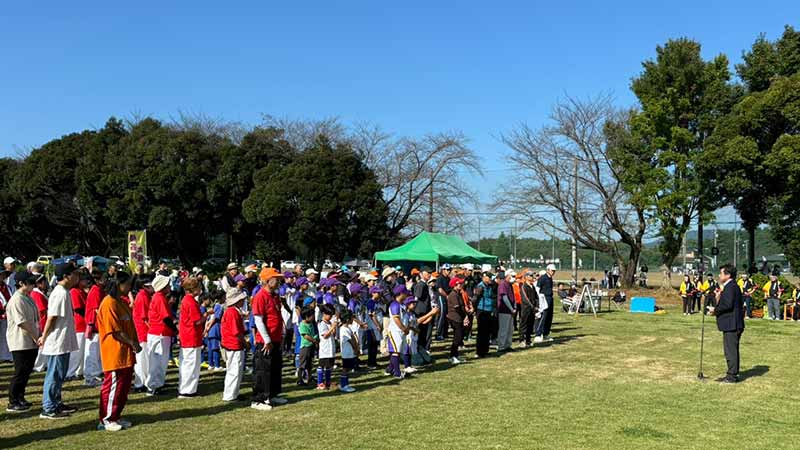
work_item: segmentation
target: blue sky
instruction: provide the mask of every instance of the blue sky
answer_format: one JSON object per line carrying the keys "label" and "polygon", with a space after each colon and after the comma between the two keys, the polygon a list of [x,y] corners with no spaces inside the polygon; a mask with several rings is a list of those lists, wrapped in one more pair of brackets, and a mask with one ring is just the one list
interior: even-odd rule
{"label": "blue sky", "polygon": [[66,133],[102,125],[109,116],[151,115],[165,119],[181,110],[255,124],[263,114],[294,117],[338,116],[345,121],[370,121],[401,135],[417,135],[451,129],[463,130],[487,165],[486,185],[497,185],[506,151],[494,136],[518,123],[544,124],[551,104],[565,94],[584,96],[606,91],[614,93],[621,107],[635,102],[627,86],[644,59],[653,58],[655,47],[670,38],[685,36],[701,41],[706,58],[724,52],[736,63],[761,31],[775,39],[791,18],[800,18],[800,2],[790,0],[751,2],[728,1],[608,2],[566,0],[557,2],[516,1],[498,2],[387,2],[365,1],[333,2],[211,2],[12,2],[3,6],[0,23],[0,156],[16,155]]}

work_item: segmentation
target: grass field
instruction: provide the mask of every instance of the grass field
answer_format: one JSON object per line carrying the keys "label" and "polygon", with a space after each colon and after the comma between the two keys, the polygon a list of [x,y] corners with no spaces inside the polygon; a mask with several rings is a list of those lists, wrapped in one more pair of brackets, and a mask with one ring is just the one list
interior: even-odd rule
{"label": "grass field", "polygon": [[[64,400],[82,410],[65,421],[48,421],[37,418],[43,376],[35,375],[27,398],[35,403],[34,411],[21,415],[0,414],[0,448],[94,449],[314,449],[363,448],[410,449],[493,448],[558,449],[797,449],[796,412],[798,408],[796,339],[800,323],[749,320],[742,342],[743,384],[722,385],[712,381],[726,372],[720,336],[713,322],[707,322],[705,372],[712,379],[705,383],[697,382],[701,316],[683,317],[675,304],[667,305],[667,315],[635,315],[625,312],[602,313],[598,318],[557,314],[554,327],[555,343],[452,367],[445,363],[444,345],[437,346],[438,362],[434,367],[398,384],[375,371],[351,380],[358,392],[346,395],[296,387],[287,378],[284,383],[290,403],[266,413],[251,410],[246,403],[226,404],[221,401],[223,373],[202,373],[200,399],[179,400],[171,396],[151,397],[132,395],[124,414],[135,426],[120,433],[95,432],[98,391],[72,382],[65,387]],[[11,366],[0,365],[0,384],[5,392]],[[168,382],[175,387],[176,371],[171,367]],[[251,392],[248,377],[243,394]]]}

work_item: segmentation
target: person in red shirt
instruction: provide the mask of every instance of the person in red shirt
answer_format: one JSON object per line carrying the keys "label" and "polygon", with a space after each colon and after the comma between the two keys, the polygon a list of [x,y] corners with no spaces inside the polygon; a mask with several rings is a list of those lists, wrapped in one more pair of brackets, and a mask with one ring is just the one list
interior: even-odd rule
{"label": "person in red shirt", "polygon": [[281,391],[282,363],[281,344],[284,324],[281,312],[281,302],[278,291],[283,275],[273,268],[264,268],[259,276],[263,287],[252,300],[252,310],[256,328],[255,339],[256,345],[253,354],[253,375],[254,383],[251,408],[259,410],[270,410],[273,406],[288,403],[285,399],[278,397]]}
{"label": "person in red shirt", "polygon": [[86,326],[85,333],[86,349],[84,357],[84,371],[85,385],[91,387],[97,387],[103,380],[103,373],[101,363],[99,340],[96,331],[96,323],[95,325],[96,314],[101,302],[105,297],[105,286],[106,280],[101,271],[95,269],[92,273],[93,283],[86,298],[86,312],[85,316]]}
{"label": "person in red shirt", "polygon": [[237,288],[228,291],[226,295],[226,308],[221,321],[221,344],[226,356],[227,366],[224,384],[223,401],[229,402],[238,400],[240,387],[244,369],[244,360],[245,350],[249,348],[250,343],[245,338],[245,328],[242,319],[243,312],[241,308],[247,297],[247,293]]}
{"label": "person in red shirt", "polygon": [[201,352],[203,343],[204,324],[209,312],[201,313],[200,306],[197,298],[202,292],[202,288],[198,279],[193,276],[183,279],[182,286],[186,294],[181,301],[179,315],[179,338],[181,346],[181,359],[179,377],[178,398],[195,398],[198,387],[201,365]]}
{"label": "person in red shirt", "polygon": [[146,381],[148,377],[149,367],[149,361],[147,349],[147,344],[149,325],[149,307],[153,290],[151,277],[147,276],[140,276],[137,280],[138,286],[138,290],[133,307],[133,319],[137,335],[137,339],[142,349],[137,355],[134,370],[134,392],[142,392],[146,391]]}
{"label": "person in red shirt", "polygon": [[[40,274],[34,279],[36,287],[31,293],[31,297],[36,305],[39,312],[39,323],[40,333],[43,333],[47,318],[48,299],[47,294],[49,285],[46,275]],[[41,354],[41,348],[40,348],[34,367],[34,371],[39,372],[43,372],[46,368],[47,357]]]}
{"label": "person in red shirt", "polygon": [[79,349],[70,353],[70,360],[66,379],[69,380],[80,378],[83,374],[84,368],[84,356],[86,344],[85,335],[86,326],[85,315],[86,309],[87,289],[92,279],[90,274],[84,268],[80,272],[80,279],[79,284],[70,289],[76,335]]}
{"label": "person in red shirt", "polygon": [[166,374],[168,363],[171,357],[171,349],[172,339],[177,333],[176,320],[174,316],[167,297],[170,289],[170,278],[162,275],[157,275],[152,284],[154,292],[148,311],[148,336],[147,340],[149,369],[146,385],[148,389],[147,395],[151,396],[158,394],[165,384]]}

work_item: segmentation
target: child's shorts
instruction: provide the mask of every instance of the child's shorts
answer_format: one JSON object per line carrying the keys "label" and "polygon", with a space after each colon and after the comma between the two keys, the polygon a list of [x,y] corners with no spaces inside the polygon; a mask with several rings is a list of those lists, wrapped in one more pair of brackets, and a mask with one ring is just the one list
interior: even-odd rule
{"label": "child's shorts", "polygon": [[302,347],[300,351],[299,359],[299,363],[300,367],[310,369],[312,365],[314,354],[315,347],[311,346],[306,347]]}
{"label": "child's shorts", "polygon": [[319,367],[325,369],[332,369],[334,364],[334,358],[319,358]]}
{"label": "child's shorts", "polygon": [[343,358],[342,360],[342,364],[344,369],[351,370],[355,369],[356,365],[356,358]]}

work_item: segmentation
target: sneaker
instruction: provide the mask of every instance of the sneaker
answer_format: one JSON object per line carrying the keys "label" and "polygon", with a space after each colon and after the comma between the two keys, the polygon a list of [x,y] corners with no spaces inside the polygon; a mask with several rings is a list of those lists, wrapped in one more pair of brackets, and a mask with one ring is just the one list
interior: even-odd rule
{"label": "sneaker", "polygon": [[179,393],[177,397],[179,399],[188,399],[197,397],[197,394],[183,394]]}
{"label": "sneaker", "polygon": [[104,431],[109,431],[114,432],[119,431],[123,429],[123,427],[120,423],[111,421],[104,421],[103,426]]}
{"label": "sneaker", "polygon": [[272,407],[270,404],[261,402],[252,402],[251,404],[251,408],[254,409],[261,411],[268,411],[272,409]]}
{"label": "sneaker", "polygon": [[146,394],[148,396],[153,396],[157,395],[158,391],[155,389],[147,389]]}
{"label": "sneaker", "polygon": [[214,372],[226,371],[226,369],[222,367],[216,367],[214,368],[213,369]]}
{"label": "sneaker", "polygon": [[554,339],[548,335],[549,336],[545,336],[544,339],[545,342],[554,342]]}
{"label": "sneaker", "polygon": [[70,417],[70,414],[61,411],[55,410],[57,411],[45,412],[43,411],[39,416],[40,418],[47,419],[55,420],[56,419],[64,419]]}
{"label": "sneaker", "polygon": [[7,408],[6,407],[6,412],[13,413],[20,413],[26,411],[30,409],[30,407],[20,403],[15,403],[17,404],[9,404]]}
{"label": "sneaker", "polygon": [[451,364],[456,365],[460,364],[462,362],[457,358],[453,357],[449,359],[449,360]]}
{"label": "sneaker", "polygon": [[533,342],[536,343],[542,343],[543,341],[543,340],[542,336],[536,336]]}
{"label": "sneaker", "polygon": [[340,387],[340,391],[342,392],[349,393],[355,392],[355,388],[354,388],[350,386],[346,386],[344,387]]}
{"label": "sneaker", "polygon": [[522,343],[519,343],[519,348],[524,349],[528,347],[530,345],[524,342],[520,342]]}
{"label": "sneaker", "polygon": [[325,384],[323,383],[317,385],[316,390],[325,390],[326,388]]}
{"label": "sneaker", "polygon": [[274,406],[287,404],[288,400],[284,398],[278,397],[274,397],[269,400],[270,404]]}
{"label": "sneaker", "polygon": [[418,370],[417,368],[413,367],[407,367],[404,369],[405,373],[410,374],[416,373]]}
{"label": "sneaker", "polygon": [[201,364],[201,368],[203,369],[207,369],[211,370],[212,369],[207,362],[202,362]]}
{"label": "sneaker", "polygon": [[133,387],[132,391],[135,393],[144,393],[148,391],[146,387],[142,386],[138,386],[140,387]]}
{"label": "sneaker", "polygon": [[124,419],[120,419],[116,422],[124,429],[128,429],[132,427],[132,423],[129,421]]}
{"label": "sneaker", "polygon": [[98,387],[100,385],[96,381],[92,379],[87,379],[89,380],[85,380],[84,385],[85,387],[94,388]]}
{"label": "sneaker", "polygon": [[70,414],[74,413],[78,411],[78,408],[77,408],[63,404],[62,404],[57,407],[58,411]]}

